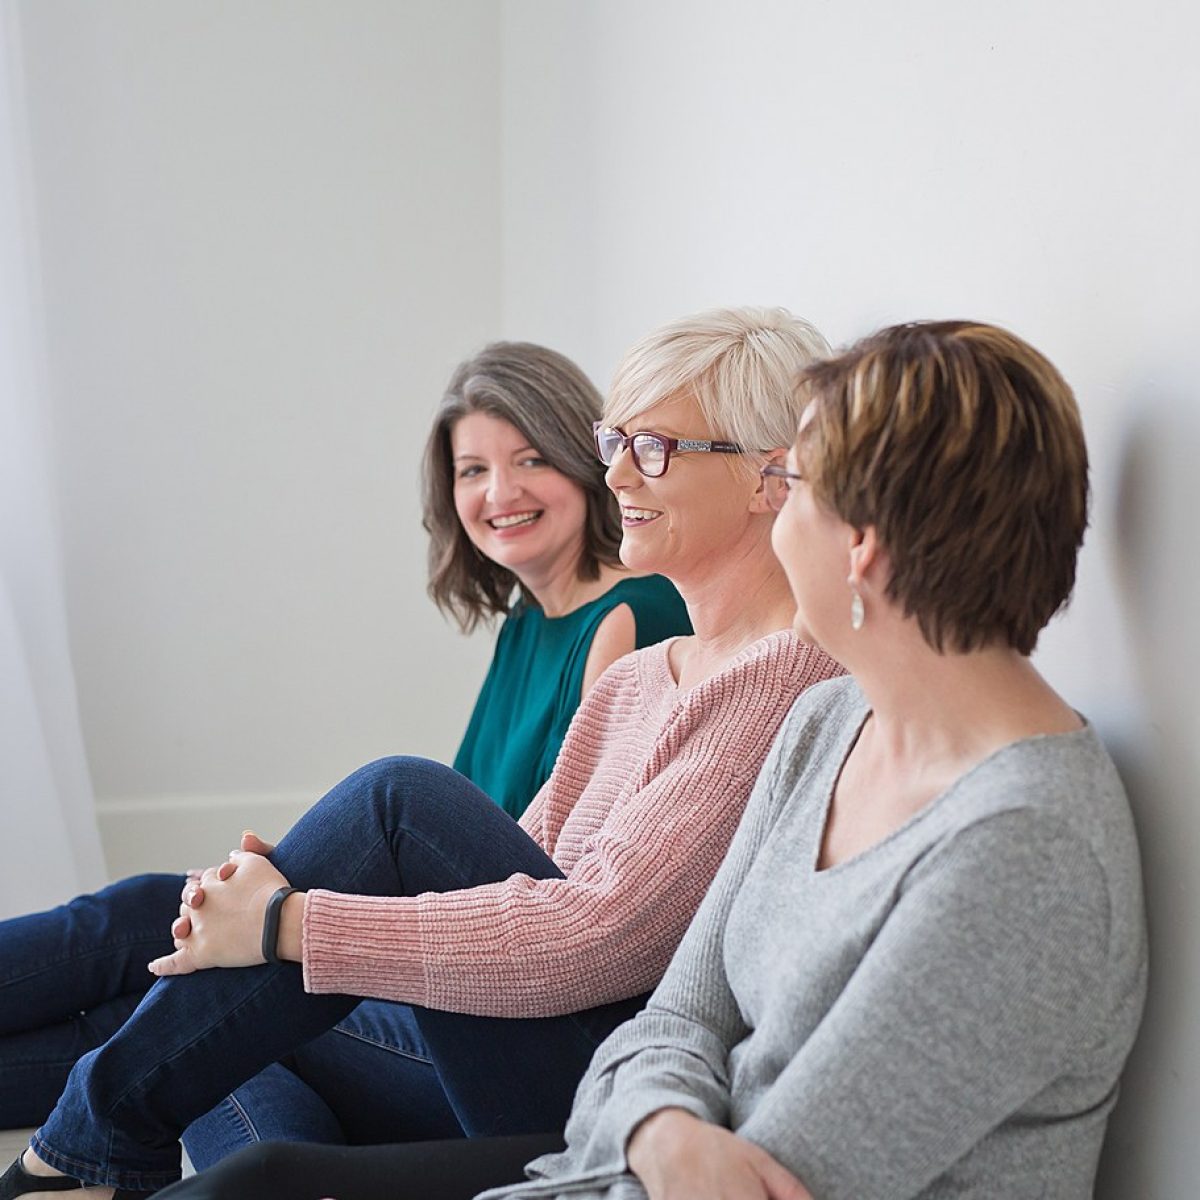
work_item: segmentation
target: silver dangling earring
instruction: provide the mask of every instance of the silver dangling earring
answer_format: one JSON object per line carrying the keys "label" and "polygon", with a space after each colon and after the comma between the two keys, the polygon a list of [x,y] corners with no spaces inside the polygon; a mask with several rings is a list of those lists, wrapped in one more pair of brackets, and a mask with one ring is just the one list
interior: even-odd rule
{"label": "silver dangling earring", "polygon": [[861,630],[865,622],[865,608],[861,595],[852,581],[848,581],[852,590],[852,596],[850,608],[850,622],[852,629],[856,631]]}

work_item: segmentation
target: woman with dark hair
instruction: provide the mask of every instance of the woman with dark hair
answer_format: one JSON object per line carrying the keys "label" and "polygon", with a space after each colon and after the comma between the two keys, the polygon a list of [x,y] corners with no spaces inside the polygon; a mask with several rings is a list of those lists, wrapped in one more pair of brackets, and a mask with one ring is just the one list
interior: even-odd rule
{"label": "woman with dark hair", "polygon": [[772,541],[795,595],[796,621],[853,671],[798,698],[765,765],[729,854],[646,1009],[606,1040],[579,1086],[563,1149],[531,1163],[517,1185],[523,1143],[505,1140],[380,1148],[258,1146],[163,1194],[174,1200],[318,1200],[466,1200],[487,1185],[511,1183],[479,1200],[981,1200],[999,1197],[1086,1200],[1145,996],[1146,946],[1137,846],[1123,786],[1094,731],[1029,663],[1040,630],[1069,599],[1088,509],[1087,456],[1075,400],[1054,366],[1019,338],[987,324],[949,322],[893,327],[802,373],[803,422],[787,461],[763,469],[778,511]]}
{"label": "woman with dark hair", "polygon": [[[592,426],[601,411],[601,397],[583,372],[562,354],[527,342],[496,342],[459,364],[440,401],[426,447],[422,483],[423,521],[429,533],[429,594],[466,631],[495,616],[504,617],[491,667],[453,765],[511,816],[519,817],[549,775],[571,717],[584,695],[607,666],[626,653],[690,630],[685,605],[663,576],[633,573],[619,561],[620,517],[595,455]],[[50,1112],[74,1062],[118,1030],[153,982],[144,962],[164,952],[164,938],[186,885],[194,904],[204,892],[175,875],[143,875],[74,902],[74,948],[50,951],[45,932],[62,923],[52,915],[0,924],[0,1129],[37,1124]],[[209,1163],[243,1142],[246,1127],[272,1128],[267,1115],[287,1101],[303,1110],[310,1090],[299,1078],[280,1069],[273,1078],[246,1086],[188,1130],[187,1145],[196,1163]],[[338,1025],[337,1038],[388,1043],[389,1005],[372,1000]],[[247,832],[241,849],[268,853],[272,848]],[[40,977],[36,995],[26,984],[35,967]]]}
{"label": "woman with dark hair", "polygon": [[[367,1143],[435,1136],[471,1137],[561,1129],[579,1078],[600,1040],[645,1002],[716,871],[778,724],[797,693],[841,667],[790,629],[791,594],[770,549],[771,509],[759,465],[780,459],[798,419],[791,380],[827,346],[815,328],[781,310],[722,310],[669,325],[634,347],[619,370],[595,445],[621,509],[621,559],[632,572],[662,572],[685,596],[695,633],[622,657],[589,691],[572,722],[550,778],[518,823],[461,775],[424,759],[384,759],[357,771],[320,801],[268,855],[240,851],[202,876],[203,905],[183,905],[172,929],[175,947],[149,964],[162,977],[119,1031],[76,1063],[59,1102],[26,1153],[0,1181],[0,1199],[68,1186],[46,1178],[87,1180],[90,1198],[162,1187],[179,1175],[179,1135],[247,1080],[258,1080],[265,1098],[261,1119],[225,1106],[231,1137]],[[548,496],[531,496],[494,510],[459,506],[485,546],[496,530],[555,512]],[[31,929],[37,956],[71,958],[76,928],[93,915],[82,905]],[[364,998],[392,1000],[382,1038],[370,1022],[350,1038],[335,1033]],[[451,434],[452,458],[466,468],[508,459]],[[38,971],[28,969],[10,988],[10,1006],[38,985]]]}

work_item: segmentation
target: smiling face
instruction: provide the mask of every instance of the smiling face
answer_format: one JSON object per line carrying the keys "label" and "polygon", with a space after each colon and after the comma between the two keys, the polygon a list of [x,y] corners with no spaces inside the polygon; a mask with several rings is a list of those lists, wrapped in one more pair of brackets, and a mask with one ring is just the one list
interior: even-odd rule
{"label": "smiling face", "polygon": [[456,512],[466,534],[483,555],[514,572],[527,586],[577,564],[582,545],[587,509],[585,493],[577,484],[548,464],[515,425],[484,412],[473,412],[457,420],[450,432]]}
{"label": "smiling face", "polygon": [[[750,534],[754,520],[763,518],[761,507],[755,512],[752,500],[759,482],[743,461],[724,454],[697,452],[672,452],[666,473],[654,479],[641,475],[634,466],[629,451],[622,450],[607,471],[605,480],[620,504],[623,536],[620,551],[621,560],[633,570],[659,572],[681,586],[729,569],[731,555]],[[653,432],[676,438],[713,439],[721,436],[708,428],[695,400],[683,395],[664,401],[623,422],[622,433]]]}

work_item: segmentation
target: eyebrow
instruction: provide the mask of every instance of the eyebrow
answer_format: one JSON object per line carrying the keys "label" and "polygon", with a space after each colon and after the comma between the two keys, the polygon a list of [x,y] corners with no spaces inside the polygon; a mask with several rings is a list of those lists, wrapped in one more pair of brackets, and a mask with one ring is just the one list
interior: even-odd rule
{"label": "eyebrow", "polygon": [[[627,436],[637,433],[655,433],[675,439],[685,438],[687,435],[683,434],[677,429],[670,426],[660,427],[643,426],[643,427],[631,429],[627,427],[624,431]],[[637,421],[636,417],[631,420]]]}
{"label": "eyebrow", "polygon": [[[478,454],[468,453],[463,453],[453,456],[452,461],[457,462],[464,460],[472,460],[485,461],[484,456]],[[523,454],[531,451],[535,454],[541,456],[542,452],[532,445],[526,445],[511,452],[512,455]]]}

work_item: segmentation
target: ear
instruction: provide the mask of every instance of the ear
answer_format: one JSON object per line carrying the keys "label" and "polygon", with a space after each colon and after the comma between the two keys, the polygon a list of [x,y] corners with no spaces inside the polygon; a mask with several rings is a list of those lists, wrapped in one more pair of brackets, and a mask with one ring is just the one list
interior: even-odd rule
{"label": "ear", "polygon": [[[766,491],[767,487],[767,480],[760,475],[756,479],[756,485],[748,506],[750,513],[768,513],[774,516],[775,511],[768,500]],[[786,461],[787,449],[777,449],[769,452],[765,455],[765,463],[776,464],[781,464]]]}
{"label": "ear", "polygon": [[848,550],[849,554],[849,573],[848,582],[861,589],[872,567],[881,561],[883,556],[875,526],[870,525],[860,530],[851,527]]}

